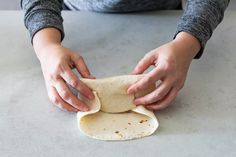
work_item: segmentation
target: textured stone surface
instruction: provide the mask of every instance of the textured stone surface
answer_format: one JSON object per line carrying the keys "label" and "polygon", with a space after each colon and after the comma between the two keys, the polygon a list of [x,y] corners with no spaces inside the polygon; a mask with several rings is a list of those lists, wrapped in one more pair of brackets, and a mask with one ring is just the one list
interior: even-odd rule
{"label": "textured stone surface", "polygon": [[[196,156],[224,156],[231,157],[236,156],[236,83],[236,64],[235,60],[236,56],[235,49],[236,23],[235,19],[236,11],[226,12],[224,22],[217,28],[207,46],[201,59],[193,61],[184,89],[180,93],[178,97],[169,108],[156,112],[160,122],[160,127],[154,135],[143,139],[123,142],[107,142],[90,139],[81,134],[77,128],[76,114],[63,112],[52,105],[48,99],[39,63],[31,47],[27,32],[23,26],[23,14],[18,12],[0,12],[0,41],[0,115],[0,157],[13,157],[20,156],[29,157],[33,156],[38,157],[53,156],[62,157],[66,156],[75,157],[83,157],[94,156],[98,157],[119,156],[158,156],[162,157],[177,156],[183,157]],[[177,11],[167,11],[124,15],[116,14],[102,14],[79,12],[64,12],[66,37],[63,44],[71,49],[81,52],[95,76],[102,77],[129,73],[144,54],[150,50],[172,39],[178,19],[182,13]],[[77,23],[71,22],[76,19]]]}

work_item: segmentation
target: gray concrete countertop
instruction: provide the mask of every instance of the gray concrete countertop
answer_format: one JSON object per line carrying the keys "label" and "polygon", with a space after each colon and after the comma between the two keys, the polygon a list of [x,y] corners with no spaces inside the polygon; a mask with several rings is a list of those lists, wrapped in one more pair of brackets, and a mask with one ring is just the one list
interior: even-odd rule
{"label": "gray concrete countertop", "polygon": [[[0,16],[0,122],[0,157],[7,157],[55,157],[87,157],[92,156],[101,157],[120,156],[151,157],[155,156],[164,157],[174,156],[185,157],[193,156],[224,157],[231,157],[236,156],[236,56],[236,11],[226,12],[224,21],[216,30],[207,45],[205,52],[200,60],[193,60],[185,86],[176,99],[169,108],[155,113],[161,123],[159,129],[152,136],[137,140],[118,142],[109,142],[94,140],[86,137],[80,133],[77,127],[76,114],[63,112],[52,105],[48,99],[40,66],[31,46],[28,34],[23,25],[23,14],[16,11],[1,11]],[[105,14],[78,12],[63,12],[66,36],[63,44],[67,47],[80,52],[84,57],[94,75],[98,77],[104,77],[129,73],[144,54],[150,50],[172,39],[178,19],[182,13],[178,11],[162,11],[158,12],[124,14]]]}

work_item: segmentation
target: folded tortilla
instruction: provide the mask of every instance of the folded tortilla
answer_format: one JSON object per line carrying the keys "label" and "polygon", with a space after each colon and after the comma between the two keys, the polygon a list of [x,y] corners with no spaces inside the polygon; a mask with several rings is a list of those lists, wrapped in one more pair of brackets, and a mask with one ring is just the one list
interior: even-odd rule
{"label": "folded tortilla", "polygon": [[149,93],[155,89],[155,84],[148,87],[144,90],[138,93],[131,95],[127,94],[127,90],[130,85],[136,82],[141,79],[145,75],[122,75],[124,76],[119,76],[101,79],[81,79],[86,85],[92,89],[96,99],[89,100],[81,95],[79,96],[91,109],[87,112],[78,112],[77,115],[78,126],[82,133],[83,133],[89,137],[101,140],[126,140],[145,137],[150,135],[155,132],[158,127],[158,121],[153,112],[148,110],[141,105],[137,106],[133,104],[133,100],[138,97],[145,95]]}

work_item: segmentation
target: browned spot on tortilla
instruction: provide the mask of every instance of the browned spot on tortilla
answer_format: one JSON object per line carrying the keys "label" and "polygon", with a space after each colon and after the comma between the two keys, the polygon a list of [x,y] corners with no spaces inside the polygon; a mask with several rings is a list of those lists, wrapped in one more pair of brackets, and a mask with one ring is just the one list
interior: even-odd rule
{"label": "browned spot on tortilla", "polygon": [[124,129],[127,130],[127,128]]}
{"label": "browned spot on tortilla", "polygon": [[147,120],[142,120],[140,121],[138,122],[140,123],[147,122]]}
{"label": "browned spot on tortilla", "polygon": [[103,128],[104,132],[106,129],[107,128]]}
{"label": "browned spot on tortilla", "polygon": [[122,138],[124,136],[118,131],[116,131],[114,132]]}
{"label": "browned spot on tortilla", "polygon": [[130,125],[131,125],[131,123],[127,123]]}

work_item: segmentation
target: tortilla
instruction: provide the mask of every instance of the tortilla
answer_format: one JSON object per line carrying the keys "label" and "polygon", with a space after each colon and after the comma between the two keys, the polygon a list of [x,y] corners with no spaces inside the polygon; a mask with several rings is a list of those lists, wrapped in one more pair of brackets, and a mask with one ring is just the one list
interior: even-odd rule
{"label": "tortilla", "polygon": [[126,140],[144,137],[150,135],[155,132],[158,127],[158,121],[153,112],[148,110],[141,105],[139,106],[134,105],[133,102],[134,98],[139,97],[145,95],[149,93],[155,89],[155,84],[148,87],[144,90],[138,93],[131,95],[127,94],[127,90],[130,85],[141,79],[145,75],[122,75],[124,76],[119,76],[101,79],[81,79],[86,85],[92,89],[96,99],[90,100],[87,99],[81,95],[79,96],[91,109],[87,112],[78,112],[77,114],[78,126],[82,133],[83,133],[89,137],[101,140]]}

